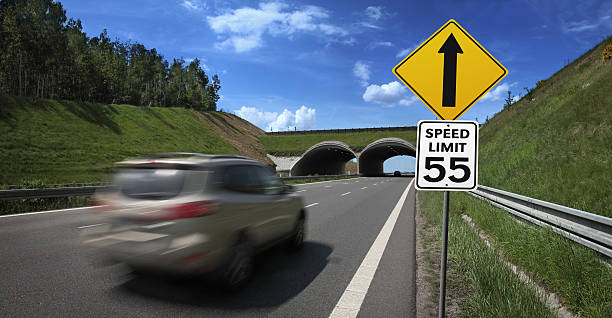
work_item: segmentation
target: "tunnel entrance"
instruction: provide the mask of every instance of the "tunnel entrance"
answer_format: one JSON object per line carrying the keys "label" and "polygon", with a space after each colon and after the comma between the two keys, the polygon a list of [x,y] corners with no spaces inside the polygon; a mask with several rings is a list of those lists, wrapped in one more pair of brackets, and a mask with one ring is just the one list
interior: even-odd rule
{"label": "tunnel entrance", "polygon": [[324,141],[309,148],[295,164],[291,167],[291,176],[325,175],[338,175],[345,174],[345,168],[347,161],[357,157],[355,153],[351,150],[349,146],[339,141]]}
{"label": "tunnel entrance", "polygon": [[362,176],[380,176],[384,175],[383,164],[389,158],[396,156],[405,155],[415,157],[416,155],[416,148],[408,142],[399,138],[384,138],[373,142],[363,149],[359,157],[359,171]]}

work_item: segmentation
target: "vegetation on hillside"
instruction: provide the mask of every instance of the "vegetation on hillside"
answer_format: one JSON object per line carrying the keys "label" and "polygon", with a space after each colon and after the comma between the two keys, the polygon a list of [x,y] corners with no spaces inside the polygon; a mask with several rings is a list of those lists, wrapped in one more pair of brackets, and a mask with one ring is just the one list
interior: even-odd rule
{"label": "vegetation on hillside", "polygon": [[[510,104],[480,128],[479,163],[479,183],[603,215],[612,217],[612,200],[608,193],[612,185],[612,170],[609,165],[612,154],[612,106],[612,63],[605,48],[612,46],[611,36],[549,78],[541,81],[518,102]],[[477,227],[484,231],[493,241],[492,253],[520,266],[533,279],[548,290],[559,295],[565,306],[584,317],[610,317],[612,313],[612,273],[606,261],[597,253],[547,229],[521,223],[505,211],[465,194],[458,193],[450,195],[449,260],[457,264],[473,264],[469,266],[457,266],[461,283],[467,284],[475,293],[463,302],[469,316],[512,316],[512,303],[521,306],[530,302],[529,297],[523,300],[509,292],[512,286],[503,279],[507,270],[502,267],[490,272],[480,269],[492,267],[482,262],[484,252],[474,250],[461,232],[467,225],[460,218],[461,213],[470,216]],[[439,229],[439,214],[443,201],[441,193],[419,192],[425,212]],[[515,311],[527,316],[533,316],[522,309]]]}
{"label": "vegetation on hillside", "polygon": [[479,168],[479,183],[536,198],[612,217],[612,198],[609,194],[612,184],[612,73],[612,59],[605,59],[604,48],[612,44],[611,36],[548,79],[539,83],[538,87],[519,101],[497,114],[480,129]]}
{"label": "vegetation on hillside", "polygon": [[237,150],[229,143],[221,138],[198,120],[193,111],[180,108],[160,108],[97,104],[84,102],[58,101],[42,99],[38,100],[4,96],[0,110],[0,163],[0,184],[18,184],[30,180],[38,180],[46,184],[57,183],[105,181],[111,164],[127,157],[156,152],[179,151],[188,152],[237,154]]}
{"label": "vegetation on hillside", "polygon": [[170,64],[154,49],[148,49],[143,45],[136,42],[122,42],[110,39],[105,29],[99,36],[89,37],[83,32],[80,19],[68,19],[61,3],[50,0],[2,0],[0,4],[0,93],[18,96],[85,101],[112,104],[127,104],[145,106],[185,107],[200,110],[215,110],[219,98],[220,80],[216,74],[209,78],[196,58],[187,65],[183,59],[176,59]]}
{"label": "vegetation on hillside", "polygon": [[340,133],[292,135],[265,135],[258,137],[264,146],[267,153],[279,156],[301,156],[307,149],[316,144],[323,141],[340,141],[346,143],[355,151],[360,151],[372,142],[382,138],[393,137],[402,138],[416,146],[416,130],[412,131],[383,131],[371,132],[349,133]]}

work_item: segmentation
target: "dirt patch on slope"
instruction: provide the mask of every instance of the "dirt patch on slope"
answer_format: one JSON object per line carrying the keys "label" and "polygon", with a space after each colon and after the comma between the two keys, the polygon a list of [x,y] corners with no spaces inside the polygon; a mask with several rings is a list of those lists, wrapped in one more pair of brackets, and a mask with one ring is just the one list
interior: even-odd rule
{"label": "dirt patch on slope", "polygon": [[267,156],[263,144],[259,141],[258,136],[265,135],[264,131],[245,120],[235,115],[223,112],[200,112],[194,111],[194,113],[199,120],[225,140],[234,146],[238,151],[240,155],[255,159],[266,163],[272,165],[272,161]]}

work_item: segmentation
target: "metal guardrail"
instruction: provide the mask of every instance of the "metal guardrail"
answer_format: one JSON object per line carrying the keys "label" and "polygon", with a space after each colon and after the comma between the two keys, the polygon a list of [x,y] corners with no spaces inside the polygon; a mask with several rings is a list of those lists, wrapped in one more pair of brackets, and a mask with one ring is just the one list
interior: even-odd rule
{"label": "metal guardrail", "polygon": [[75,196],[92,195],[96,190],[108,188],[110,186],[85,186],[83,187],[69,187],[53,188],[31,189],[0,190],[0,200],[7,200],[30,199],[51,198],[68,197]]}
{"label": "metal guardrail", "polygon": [[485,186],[478,186],[477,190],[471,191],[470,194],[478,198],[488,201],[492,204],[505,210],[518,217],[540,226],[549,228],[553,231],[607,256],[612,258],[612,218],[610,218],[544,201]]}
{"label": "metal guardrail", "polygon": [[[98,182],[88,183],[72,182],[74,183],[56,184],[49,184],[45,185],[45,189],[48,188],[53,188],[74,187],[98,186],[106,186],[112,184],[109,182]],[[19,190],[23,189],[23,185],[0,185],[0,190]]]}
{"label": "metal guardrail", "polygon": [[402,126],[400,127],[383,127],[361,128],[339,129],[310,130],[291,131],[289,130],[285,131],[269,132],[265,132],[266,135],[294,135],[317,134],[337,134],[350,133],[369,132],[392,131],[416,131],[417,126]]}
{"label": "metal guardrail", "polygon": [[[84,186],[68,186],[33,189],[20,189],[0,190],[0,200],[9,200],[32,199],[51,198],[92,195],[97,190],[110,188],[110,183],[104,183],[100,185],[95,185],[80,183]],[[319,176],[307,176],[285,177],[279,178],[283,180],[298,180],[313,179],[336,178],[345,177],[349,175],[323,175]]]}

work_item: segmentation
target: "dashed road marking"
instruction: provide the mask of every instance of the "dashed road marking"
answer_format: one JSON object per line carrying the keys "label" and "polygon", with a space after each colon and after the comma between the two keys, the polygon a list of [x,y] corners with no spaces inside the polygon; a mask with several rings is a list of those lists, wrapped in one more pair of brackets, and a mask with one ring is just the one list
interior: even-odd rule
{"label": "dashed road marking", "polygon": [[348,192],[346,193],[340,195],[343,196],[350,194],[352,192]]}
{"label": "dashed road marking", "polygon": [[83,229],[93,227],[104,225],[107,223],[99,223],[101,224],[96,224],[88,225],[77,227],[79,229]]}
{"label": "dashed road marking", "polygon": [[319,204],[320,203],[315,203],[311,204],[304,207],[307,208],[315,206]]}
{"label": "dashed road marking", "polygon": [[362,189],[367,189],[367,187],[363,187],[360,189],[364,190]]}

